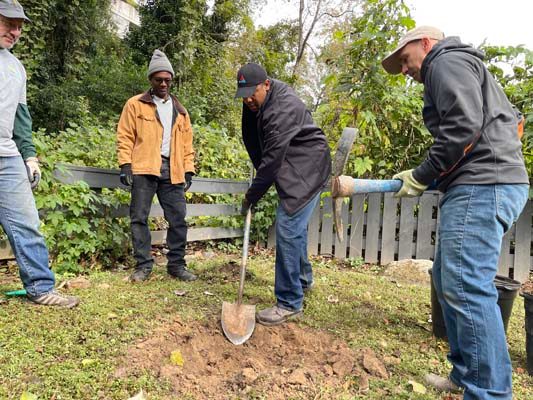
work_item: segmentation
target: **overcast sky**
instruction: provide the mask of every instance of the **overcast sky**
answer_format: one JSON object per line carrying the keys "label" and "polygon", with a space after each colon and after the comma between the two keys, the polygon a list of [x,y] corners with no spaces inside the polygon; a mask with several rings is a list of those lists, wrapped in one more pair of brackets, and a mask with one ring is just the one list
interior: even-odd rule
{"label": "overcast sky", "polygon": [[[515,45],[523,44],[533,51],[533,0],[405,0],[411,9],[411,14],[418,25],[433,25],[440,28],[448,36],[460,36],[463,41],[478,46],[485,38],[490,45]],[[270,25],[284,18],[297,18],[299,0],[269,0],[263,8],[258,11],[255,20],[258,25]]]}
{"label": "overcast sky", "polygon": [[412,16],[418,25],[433,25],[443,30],[446,36],[460,36],[463,41],[477,46],[486,38],[489,45],[515,45],[523,44],[533,51],[533,0],[443,0],[439,1],[431,0],[405,0],[411,9]]}

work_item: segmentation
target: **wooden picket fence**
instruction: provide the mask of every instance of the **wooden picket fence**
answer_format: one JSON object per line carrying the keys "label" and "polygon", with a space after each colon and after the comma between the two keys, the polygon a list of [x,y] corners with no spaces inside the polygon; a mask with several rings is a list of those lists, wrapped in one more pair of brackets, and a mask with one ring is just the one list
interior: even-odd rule
{"label": "wooden picket fence", "polygon": [[[308,227],[308,251],[310,255],[329,255],[339,259],[352,258],[361,258],[368,263],[387,264],[394,260],[413,259],[435,259],[437,228],[439,220],[438,203],[441,195],[434,191],[428,191],[418,198],[395,199],[391,193],[375,193],[354,195],[343,204],[342,213],[344,240],[339,242],[334,232],[331,197],[323,198],[320,205],[315,208]],[[531,246],[532,232],[532,204],[529,200],[518,221],[504,237],[498,274],[510,277],[522,282],[527,279],[532,268]],[[275,242],[275,229],[271,228],[269,233],[268,246],[273,247]]]}
{"label": "wooden picket fence", "polygon": [[[308,250],[310,255],[328,255],[339,259],[352,258],[362,258],[365,262],[385,264],[395,260],[410,259],[434,259],[436,238],[439,215],[438,211],[439,193],[434,191],[428,191],[418,198],[395,199],[391,193],[377,193],[354,195],[343,204],[342,215],[344,230],[344,240],[339,242],[334,232],[331,197],[325,197],[314,210],[308,228]],[[521,282],[527,279],[532,268],[533,260],[531,253],[532,229],[532,204],[529,200],[518,221],[504,237],[499,265],[499,274],[511,277]],[[119,181],[119,170],[105,169],[67,165],[58,165],[53,175],[61,182],[67,184],[84,181],[92,188],[98,190],[105,188],[124,188]],[[248,188],[247,182],[224,179],[199,178],[194,177],[190,192],[210,194],[243,194]],[[188,231],[188,241],[194,241],[243,237],[242,228],[212,227],[191,227]],[[227,216],[238,215],[240,203],[237,199],[234,204],[187,204],[187,213],[188,217],[205,216]],[[14,256],[8,242],[1,242],[0,247],[0,259],[10,259]],[[152,231],[152,244],[163,244],[166,239],[166,231]],[[128,217],[129,207],[124,205],[112,211],[112,217]],[[150,216],[155,217],[163,216],[163,211],[159,204],[153,204]],[[271,227],[267,245],[273,248],[275,241],[275,230]]]}

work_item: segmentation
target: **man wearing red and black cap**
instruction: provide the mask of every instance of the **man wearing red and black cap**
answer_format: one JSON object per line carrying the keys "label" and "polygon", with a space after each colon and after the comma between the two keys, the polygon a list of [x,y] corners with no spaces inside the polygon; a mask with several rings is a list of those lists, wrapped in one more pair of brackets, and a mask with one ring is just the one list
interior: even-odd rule
{"label": "man wearing red and black cap", "polygon": [[313,284],[312,269],[307,257],[307,227],[309,219],[320,198],[320,193],[327,182],[331,171],[331,161],[329,148],[324,133],[314,123],[310,113],[291,87],[280,81],[268,78],[266,71],[258,64],[250,63],[243,66],[237,73],[238,90],[235,97],[243,99],[242,133],[245,146],[257,172],[255,177],[243,200],[243,214],[250,207],[256,204],[271,186],[275,185],[280,201],[276,216],[276,238],[275,293],[278,304],[257,313],[257,322],[266,325],[276,325],[302,313],[304,291],[310,289]]}

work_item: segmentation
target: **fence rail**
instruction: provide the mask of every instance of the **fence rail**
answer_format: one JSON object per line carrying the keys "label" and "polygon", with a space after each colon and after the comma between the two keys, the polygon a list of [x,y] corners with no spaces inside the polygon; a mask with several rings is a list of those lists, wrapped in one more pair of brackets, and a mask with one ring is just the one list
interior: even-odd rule
{"label": "fence rail", "polygon": [[[344,240],[340,243],[334,233],[331,197],[324,197],[313,213],[308,228],[308,252],[312,255],[330,255],[340,259],[361,257],[367,263],[387,264],[392,261],[406,259],[434,259],[436,250],[437,230],[439,220],[438,203],[441,196],[438,192],[428,191],[418,198],[395,199],[391,193],[376,193],[355,195],[344,203],[341,211],[344,230]],[[532,204],[529,200],[517,222],[503,238],[502,248],[498,273],[515,279],[522,282],[527,279],[532,268],[533,260],[531,256],[532,241]],[[270,229],[268,243],[271,248],[275,242],[275,229]]]}
{"label": "fence rail", "polygon": [[[53,174],[56,180],[65,184],[72,184],[82,181],[86,182],[90,188],[98,190],[105,188],[113,189],[118,188],[129,189],[120,183],[119,176],[120,170],[78,166],[63,164],[57,164]],[[224,179],[193,177],[193,183],[189,191],[193,193],[214,194],[244,194],[249,186],[248,182]],[[218,239],[243,237],[243,228],[211,227],[190,227],[188,231],[187,238],[188,242]],[[240,214],[240,208],[236,204],[187,204],[187,217],[210,216],[232,216]],[[14,255],[8,241],[0,242],[0,259],[13,259]],[[123,205],[114,209],[110,213],[112,217],[119,218],[129,216],[129,205]],[[166,230],[151,232],[153,244],[163,244],[166,240]],[[159,204],[155,203],[151,206],[150,217],[163,217],[163,211]]]}

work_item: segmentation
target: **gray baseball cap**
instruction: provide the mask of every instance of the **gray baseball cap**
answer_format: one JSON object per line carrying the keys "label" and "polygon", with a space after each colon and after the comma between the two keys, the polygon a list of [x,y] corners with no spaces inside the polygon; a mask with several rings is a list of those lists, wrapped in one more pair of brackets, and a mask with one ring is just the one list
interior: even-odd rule
{"label": "gray baseball cap", "polygon": [[413,41],[427,37],[430,39],[441,40],[445,38],[444,33],[440,29],[430,26],[420,26],[407,32],[400,40],[396,49],[389,54],[386,58],[382,60],[382,65],[389,74],[399,74],[401,71],[401,65],[399,57],[400,51],[408,44]]}
{"label": "gray baseball cap", "polygon": [[5,16],[3,17],[10,18],[23,19],[26,21],[30,22],[30,20],[25,14],[22,5],[16,0],[0,0],[0,15]]}

